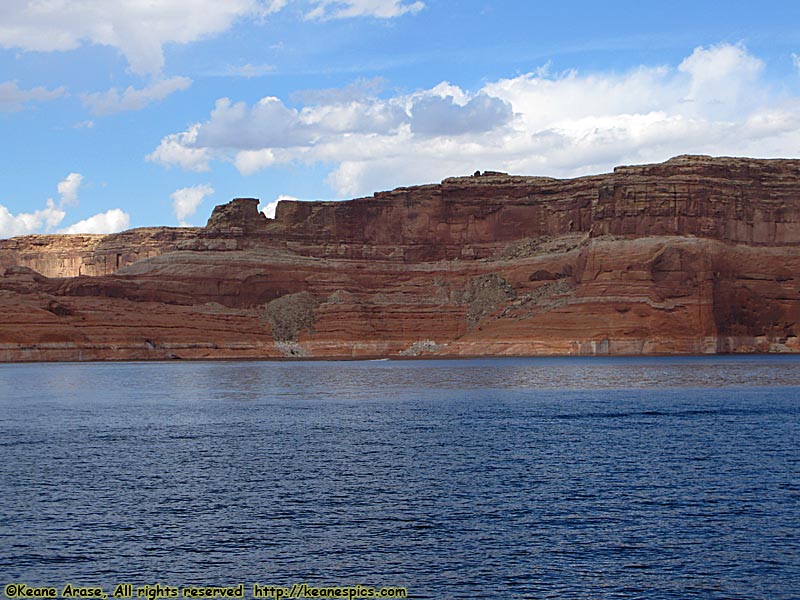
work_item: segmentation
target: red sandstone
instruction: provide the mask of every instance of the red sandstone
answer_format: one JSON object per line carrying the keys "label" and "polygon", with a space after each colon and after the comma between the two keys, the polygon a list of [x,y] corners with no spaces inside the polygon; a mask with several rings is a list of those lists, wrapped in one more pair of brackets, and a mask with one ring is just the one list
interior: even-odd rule
{"label": "red sandstone", "polygon": [[256,199],[238,199],[216,208],[205,228],[146,228],[109,235],[29,236],[0,241],[0,360],[91,360],[180,358],[367,357],[571,354],[671,354],[733,352],[797,352],[800,302],[800,160],[763,160],[680,156],[663,164],[615,168],[614,173],[568,180],[491,174],[447,179],[442,184],[404,188],[346,202],[280,202],[274,220],[258,212]]}

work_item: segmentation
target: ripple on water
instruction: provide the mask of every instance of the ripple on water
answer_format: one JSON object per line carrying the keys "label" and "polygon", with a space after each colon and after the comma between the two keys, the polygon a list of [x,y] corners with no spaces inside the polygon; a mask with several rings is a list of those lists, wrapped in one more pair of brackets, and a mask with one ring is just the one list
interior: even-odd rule
{"label": "ripple on water", "polygon": [[243,582],[401,585],[418,598],[794,598],[800,586],[800,360],[793,358],[557,359],[342,363],[188,363],[57,365],[0,365],[0,576],[40,585],[115,583],[221,584]]}

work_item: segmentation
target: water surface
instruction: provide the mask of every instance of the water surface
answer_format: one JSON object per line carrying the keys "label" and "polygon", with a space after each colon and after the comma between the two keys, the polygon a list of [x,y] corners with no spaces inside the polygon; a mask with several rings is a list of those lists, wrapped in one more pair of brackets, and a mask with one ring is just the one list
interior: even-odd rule
{"label": "water surface", "polygon": [[797,598],[800,584],[800,361],[793,356],[629,359],[512,359],[448,361],[141,363],[0,365],[0,582],[21,581],[36,585],[146,583],[181,585],[246,583],[405,586],[415,598]]}

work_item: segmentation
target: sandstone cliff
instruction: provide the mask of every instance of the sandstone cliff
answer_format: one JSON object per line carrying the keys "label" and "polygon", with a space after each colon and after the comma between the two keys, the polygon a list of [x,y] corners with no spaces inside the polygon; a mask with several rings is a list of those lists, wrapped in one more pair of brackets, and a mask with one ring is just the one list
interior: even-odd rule
{"label": "sandstone cliff", "polygon": [[567,180],[488,173],[447,179],[440,184],[403,188],[346,202],[280,202],[274,220],[259,213],[256,199],[238,199],[215,209],[205,228],[146,228],[104,236],[28,236],[0,242],[0,360],[65,360],[298,356],[327,357],[576,354],[624,354],[800,351],[798,325],[800,306],[800,160],[763,160],[682,156],[658,165],[619,167],[613,173]]}

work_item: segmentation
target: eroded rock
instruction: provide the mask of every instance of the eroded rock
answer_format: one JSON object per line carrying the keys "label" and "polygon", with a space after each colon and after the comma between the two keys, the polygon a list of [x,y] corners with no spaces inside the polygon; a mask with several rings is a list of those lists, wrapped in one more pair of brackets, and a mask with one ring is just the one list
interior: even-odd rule
{"label": "eroded rock", "polygon": [[462,301],[467,307],[466,318],[467,324],[470,329],[475,327],[497,309],[501,304],[515,296],[513,288],[506,279],[497,273],[490,273],[473,278],[469,281],[463,294]]}
{"label": "eroded rock", "polygon": [[255,199],[238,199],[215,210],[206,228],[144,228],[103,236],[25,236],[0,242],[0,360],[62,360],[275,357],[391,357],[406,352],[442,356],[544,354],[618,354],[800,351],[800,161],[678,157],[662,164],[621,167],[609,174],[567,180],[488,173],[447,179],[440,184],[402,188],[347,202],[280,202],[273,221],[261,215]]}
{"label": "eroded rock", "polygon": [[315,310],[319,305],[319,301],[309,292],[305,291],[293,294],[287,294],[276,299],[267,304],[264,310],[264,316],[271,326],[273,338],[279,342],[296,342],[299,334],[303,331],[312,328],[316,320]]}

